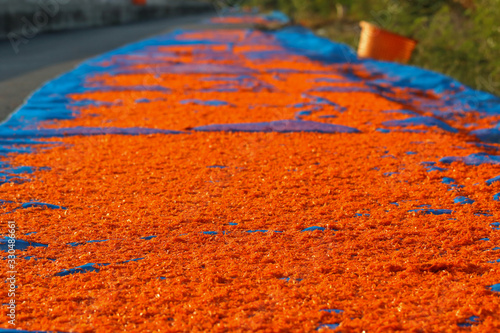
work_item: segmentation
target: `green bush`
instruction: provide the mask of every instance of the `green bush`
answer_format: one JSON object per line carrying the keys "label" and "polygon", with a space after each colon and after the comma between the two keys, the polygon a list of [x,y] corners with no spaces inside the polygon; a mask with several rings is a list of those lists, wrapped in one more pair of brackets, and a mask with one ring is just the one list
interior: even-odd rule
{"label": "green bush", "polygon": [[336,17],[337,5],[342,5],[346,13],[344,19],[333,26],[325,25],[322,29],[328,37],[338,41],[346,42],[355,48],[359,37],[358,21],[367,20],[381,27],[419,40],[410,64],[447,74],[474,88],[490,92],[500,96],[500,0],[414,0],[410,1],[386,0],[250,0],[250,4],[259,5],[265,9],[279,9],[296,18]]}

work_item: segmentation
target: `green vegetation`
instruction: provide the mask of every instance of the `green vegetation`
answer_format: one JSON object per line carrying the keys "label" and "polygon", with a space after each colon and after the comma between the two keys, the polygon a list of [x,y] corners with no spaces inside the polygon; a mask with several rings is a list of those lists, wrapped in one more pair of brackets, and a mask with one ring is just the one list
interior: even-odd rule
{"label": "green vegetation", "polygon": [[411,64],[446,74],[474,88],[490,92],[500,96],[500,0],[414,0],[410,1],[390,0],[248,0],[250,4],[259,6],[264,9],[279,9],[291,16],[295,21],[305,24],[320,34],[340,42],[346,43],[356,49],[360,31],[358,21],[363,20],[368,21],[388,30],[416,39],[419,43],[412,56]]}

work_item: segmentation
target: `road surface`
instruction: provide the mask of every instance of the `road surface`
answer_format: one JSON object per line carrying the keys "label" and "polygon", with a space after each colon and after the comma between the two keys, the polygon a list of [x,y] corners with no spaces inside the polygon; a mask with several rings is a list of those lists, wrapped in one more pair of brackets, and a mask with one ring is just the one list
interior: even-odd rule
{"label": "road surface", "polygon": [[9,40],[0,41],[0,122],[21,105],[27,96],[45,82],[73,68],[86,59],[119,47],[123,45],[177,28],[185,28],[199,24],[205,19],[215,14],[201,14],[174,18],[167,18],[124,25],[42,34],[32,39],[26,44],[20,44],[19,53],[15,53]]}

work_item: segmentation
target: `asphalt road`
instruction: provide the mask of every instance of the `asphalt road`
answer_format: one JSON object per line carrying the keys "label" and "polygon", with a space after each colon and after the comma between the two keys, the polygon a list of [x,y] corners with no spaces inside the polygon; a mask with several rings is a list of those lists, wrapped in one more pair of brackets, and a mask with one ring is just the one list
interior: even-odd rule
{"label": "asphalt road", "polygon": [[30,94],[45,82],[59,75],[72,69],[86,59],[127,44],[175,29],[193,27],[202,25],[201,21],[215,14],[194,15],[175,18],[168,18],[124,25],[42,34],[30,40],[25,44],[21,44],[17,55],[8,40],[0,41],[0,121],[6,119],[8,115],[18,108]]}

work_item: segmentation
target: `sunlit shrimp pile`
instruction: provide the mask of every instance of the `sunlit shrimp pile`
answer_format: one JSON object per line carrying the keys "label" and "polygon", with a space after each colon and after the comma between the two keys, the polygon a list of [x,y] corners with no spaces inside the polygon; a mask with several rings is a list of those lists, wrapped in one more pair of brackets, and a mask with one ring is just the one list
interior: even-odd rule
{"label": "sunlit shrimp pile", "polygon": [[[6,221],[15,221],[17,229],[17,329],[75,332],[283,331],[300,332],[336,329],[343,332],[410,331],[461,331],[492,332],[500,330],[500,211],[500,167],[497,100],[433,73],[400,65],[357,60],[349,49],[293,27],[276,33],[237,29],[235,30],[179,31],[144,41],[94,59],[41,88],[2,128],[2,233],[6,235]],[[6,305],[2,306],[1,327],[9,328]],[[0,288],[1,299],[7,299],[7,288]],[[320,50],[332,52],[329,60]],[[1,269],[5,281],[8,269]]]}

